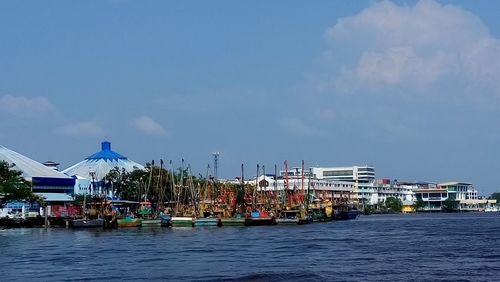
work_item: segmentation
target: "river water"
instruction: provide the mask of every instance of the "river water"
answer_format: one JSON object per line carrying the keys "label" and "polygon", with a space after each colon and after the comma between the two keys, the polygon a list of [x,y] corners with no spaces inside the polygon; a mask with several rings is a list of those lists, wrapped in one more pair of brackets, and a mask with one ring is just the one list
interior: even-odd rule
{"label": "river water", "polygon": [[341,221],[295,226],[229,227],[216,228],[174,228],[146,227],[130,229],[103,230],[42,229],[44,228],[0,230],[0,281],[79,281],[83,280],[118,281],[128,280],[173,281],[447,281],[500,281],[500,213],[466,213],[462,214],[423,214],[379,215],[363,216],[353,221]]}

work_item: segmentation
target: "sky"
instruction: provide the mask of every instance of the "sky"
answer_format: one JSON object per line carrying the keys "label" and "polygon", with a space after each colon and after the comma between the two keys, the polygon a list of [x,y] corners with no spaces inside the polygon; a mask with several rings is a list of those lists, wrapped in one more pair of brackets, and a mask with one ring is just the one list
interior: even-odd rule
{"label": "sky", "polygon": [[497,173],[500,168],[500,20],[496,14],[500,9],[500,1],[473,0],[447,1],[157,1],[106,0],[102,1],[0,1],[0,144],[41,162],[49,160],[60,162],[61,170],[99,151],[101,141],[109,140],[114,150],[142,164],[155,159],[171,160],[178,168],[183,157],[195,174],[205,174],[207,165],[213,166],[213,152],[219,152],[218,178],[233,178],[240,174],[240,165],[245,164],[245,177],[256,175],[256,164],[265,165],[267,173],[274,171],[274,164],[281,170],[286,159],[290,166],[324,166],[374,165],[377,177],[411,181],[461,181],[473,183],[483,196],[500,190]]}

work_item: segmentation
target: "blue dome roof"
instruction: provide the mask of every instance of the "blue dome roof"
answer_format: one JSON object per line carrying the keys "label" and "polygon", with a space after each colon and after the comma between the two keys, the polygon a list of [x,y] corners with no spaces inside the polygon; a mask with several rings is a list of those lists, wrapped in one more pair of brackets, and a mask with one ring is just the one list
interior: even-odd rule
{"label": "blue dome roof", "polygon": [[86,160],[96,160],[100,159],[109,160],[116,160],[120,159],[124,160],[128,159],[124,156],[118,153],[111,150],[111,143],[107,141],[105,141],[101,143],[101,151],[94,154],[86,158]]}

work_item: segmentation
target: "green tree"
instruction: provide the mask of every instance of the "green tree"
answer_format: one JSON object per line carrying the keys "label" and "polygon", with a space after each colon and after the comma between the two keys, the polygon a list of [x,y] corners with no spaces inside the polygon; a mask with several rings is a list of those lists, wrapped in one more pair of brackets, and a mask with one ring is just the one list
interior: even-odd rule
{"label": "green tree", "polygon": [[496,199],[498,204],[499,202],[500,204],[500,192],[495,192],[491,194],[489,198],[492,199]]}
{"label": "green tree", "polygon": [[393,212],[397,213],[401,212],[403,204],[401,200],[401,199],[393,197],[387,197],[385,201],[385,205],[389,211],[389,212]]}
{"label": "green tree", "polygon": [[40,199],[32,193],[31,188],[31,183],[25,180],[22,176],[22,172],[13,169],[13,165],[11,165],[4,161],[0,161],[0,204],[13,200],[21,200],[34,201]]}
{"label": "green tree", "polygon": [[119,199],[136,201],[139,200],[141,194],[145,193],[148,177],[148,171],[136,170],[128,172],[123,169],[121,170],[117,167],[109,172],[105,177],[106,181],[106,188],[112,191],[114,195],[119,197]]}
{"label": "green tree", "polygon": [[368,215],[372,214],[373,213],[375,209],[373,205],[369,204],[365,204],[364,207],[363,214]]}
{"label": "green tree", "polygon": [[417,211],[423,208],[424,208],[425,204],[423,200],[420,197],[413,205],[414,210]]}
{"label": "green tree", "polygon": [[458,210],[458,208],[459,202],[456,200],[452,198],[449,198],[443,202],[443,210],[447,212],[453,212]]}

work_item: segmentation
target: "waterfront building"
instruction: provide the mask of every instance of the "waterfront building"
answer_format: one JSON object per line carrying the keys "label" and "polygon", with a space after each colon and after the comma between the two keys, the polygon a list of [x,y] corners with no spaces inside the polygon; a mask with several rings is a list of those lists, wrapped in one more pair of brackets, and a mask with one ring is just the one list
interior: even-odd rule
{"label": "waterfront building", "polygon": [[65,205],[73,201],[74,188],[75,182],[73,178],[46,166],[21,154],[0,145],[0,159],[14,166],[13,169],[22,172],[22,177],[26,180],[31,182],[33,192],[45,199],[49,211],[56,206]]}
{"label": "waterfront building", "polygon": [[420,210],[427,211],[441,211],[443,207],[443,204],[450,196],[447,189],[445,189],[438,187],[432,188],[428,188],[422,187],[424,188],[419,188],[414,191],[416,195],[417,200],[423,201],[424,205]]}
{"label": "waterfront building", "polygon": [[368,204],[377,206],[381,203],[385,202],[388,197],[392,197],[400,199],[403,203],[414,202],[416,198],[415,197],[414,189],[417,189],[417,184],[410,182],[401,182],[391,181],[388,179],[377,179],[372,181],[364,183],[358,183],[358,192],[359,204]]}
{"label": "waterfront building", "polygon": [[[373,166],[364,165],[366,166],[333,167],[312,167],[304,172],[305,178],[309,177],[310,172],[312,178],[322,180],[328,180],[343,181],[352,182],[356,181],[361,182],[369,182],[375,180],[375,170]],[[302,175],[301,168],[299,167],[294,167],[288,170],[288,177],[298,177]],[[280,176],[283,177],[285,176],[285,171],[280,171]]]}
{"label": "waterfront building", "polygon": [[458,211],[475,211],[484,210],[492,202],[478,199],[478,192],[471,183],[459,182],[446,182],[444,183],[438,184],[432,187],[420,187],[415,190],[416,198],[423,201],[424,206],[421,210],[428,211],[438,211],[442,210],[444,202],[449,199],[452,199],[458,202]]}
{"label": "waterfront building", "polygon": [[[359,205],[364,205],[368,204],[376,206],[383,202],[389,197],[399,198],[404,202],[415,202],[415,193],[412,191],[418,187],[417,183],[403,182],[392,181],[388,179],[376,179],[374,166],[366,165],[361,166],[329,167],[312,167],[304,172],[304,178],[308,179],[310,177],[315,181],[323,181],[326,183],[331,183],[335,188],[337,183],[351,187],[352,198],[357,200]],[[302,177],[302,169],[299,167],[294,167],[288,170],[288,177],[294,181]],[[284,170],[280,172],[280,178],[284,178],[287,173]]]}
{"label": "waterfront building", "polygon": [[457,201],[464,200],[477,200],[478,198],[478,192],[473,186],[471,183],[459,182],[446,182],[438,185],[440,188],[448,190],[450,194],[451,193],[454,194],[454,199],[459,200]]}

